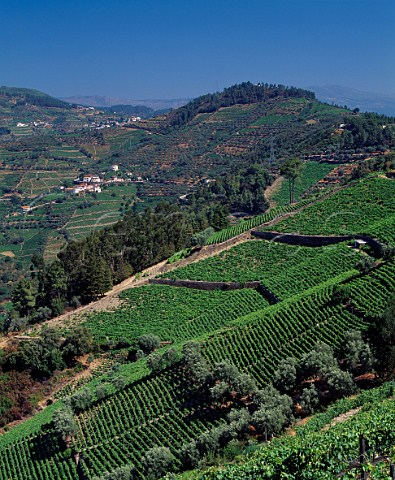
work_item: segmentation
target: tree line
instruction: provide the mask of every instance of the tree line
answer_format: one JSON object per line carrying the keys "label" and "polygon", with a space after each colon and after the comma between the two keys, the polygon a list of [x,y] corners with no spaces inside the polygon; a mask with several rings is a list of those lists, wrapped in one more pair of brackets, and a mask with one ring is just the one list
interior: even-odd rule
{"label": "tree line", "polygon": [[209,226],[220,230],[228,225],[228,211],[219,203],[203,204],[202,200],[194,205],[181,208],[178,204],[163,203],[158,205],[153,209],[146,209],[142,214],[130,212],[122,220],[107,228],[93,233],[83,240],[70,242],[54,262],[46,265],[40,255],[33,255],[30,276],[22,279],[17,283],[12,294],[13,310],[3,326],[4,331],[22,330],[28,323],[36,323],[60,314],[66,306],[76,307],[100,297],[115,284],[134,274],[171,256],[176,252],[192,245],[195,233],[205,231]]}
{"label": "tree line", "polygon": [[229,173],[210,182],[203,181],[193,193],[188,198],[189,202],[193,207],[198,202],[216,202],[223,206],[230,212],[244,212],[252,215],[256,215],[265,211],[269,206],[264,194],[264,190],[271,184],[271,177],[265,168],[261,165],[257,163],[249,166],[234,166]]}
{"label": "tree line", "polygon": [[393,123],[393,119],[384,115],[380,115],[373,113],[364,113],[366,114],[348,116],[344,118],[345,126],[344,131],[341,137],[341,145],[343,149],[358,149],[373,146],[384,146],[388,148],[394,147],[395,143],[395,137],[391,125]]}

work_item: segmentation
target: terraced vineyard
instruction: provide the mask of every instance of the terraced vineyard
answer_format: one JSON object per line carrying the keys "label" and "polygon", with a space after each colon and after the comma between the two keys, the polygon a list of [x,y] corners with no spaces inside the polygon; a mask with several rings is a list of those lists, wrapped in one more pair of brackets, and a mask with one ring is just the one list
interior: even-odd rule
{"label": "terraced vineyard", "polygon": [[[389,298],[395,294],[395,260],[376,259],[375,267],[362,273],[354,268],[358,260],[370,258],[344,244],[327,247],[297,247],[254,239],[212,257],[164,275],[175,279],[238,282],[257,280],[273,292],[280,302],[270,306],[258,290],[208,291],[157,285],[139,286],[121,294],[122,305],[111,312],[96,312],[60,325],[66,332],[79,322],[92,332],[95,344],[93,354],[104,358],[105,368],[94,373],[88,369],[50,399],[54,401],[34,417],[0,436],[0,480],[92,480],[120,466],[135,465],[134,479],[147,479],[142,458],[152,446],[165,446],[176,456],[175,469],[182,467],[180,452],[193,440],[226,421],[229,403],[215,404],[207,389],[193,381],[193,368],[179,355],[188,340],[198,343],[193,366],[212,367],[225,359],[252,377],[258,387],[268,385],[281,361],[290,356],[299,359],[319,341],[338,347],[349,329],[365,332],[383,312]],[[3,146],[0,151],[4,169],[0,173],[7,190],[21,187],[36,197],[34,210],[24,217],[6,196],[4,221],[3,252],[20,261],[33,252],[45,251],[50,259],[67,239],[83,237],[84,231],[105,226],[119,218],[135,196],[154,204],[167,193],[174,197],[187,192],[192,181],[228,172],[233,163],[261,146],[266,148],[272,135],[285,153],[292,144],[298,152],[320,153],[333,143],[334,128],[348,111],[317,103],[313,98],[281,98],[274,95],[265,102],[222,107],[214,111],[198,111],[188,124],[181,120],[171,129],[172,116],[141,122],[136,128],[111,130],[94,138],[86,149],[77,147],[77,135],[65,133],[62,142],[53,140],[32,159],[32,152],[11,152]],[[207,471],[203,479],[273,478],[330,479],[342,472],[357,455],[358,434],[363,430],[384,456],[395,443],[393,401],[383,389],[376,394],[345,401],[297,432],[295,437],[274,440],[245,463]],[[394,180],[378,176],[368,177],[340,190],[303,198],[302,194],[331,168],[327,165],[307,164],[299,189],[300,202],[286,207],[286,181],[277,195],[278,206],[265,213],[214,234],[206,245],[219,243],[275,219],[277,223],[264,229],[311,234],[368,234],[386,243],[395,243]],[[73,173],[82,161],[88,169],[97,161],[101,168],[109,165],[114,155],[134,175],[151,175],[156,180],[139,186],[111,187],[91,199],[70,199],[47,191]],[[92,397],[71,415],[78,426],[67,444],[55,430],[54,412],[69,402],[76,391]],[[152,357],[135,360],[135,341],[143,334],[156,334],[164,343]],[[335,413],[367,402],[371,402],[347,426],[337,425],[322,435],[321,429],[335,417]],[[174,359],[155,368],[154,360],[165,361],[159,354],[172,351]],[[50,179],[49,158],[54,162],[59,177]],[[348,295],[347,302],[339,298],[339,285]],[[231,391],[232,405],[244,405]],[[44,237],[36,235],[36,228],[45,228]],[[167,187],[162,182],[180,181]],[[181,172],[180,158],[187,167]]]}
{"label": "terraced vineyard", "polygon": [[367,317],[377,317],[378,312],[382,312],[388,301],[388,292],[394,292],[395,276],[395,265],[393,261],[385,265],[381,265],[377,268],[373,270],[368,274],[350,282],[351,298],[354,305],[359,313]]}
{"label": "terraced vineyard", "polygon": [[311,198],[310,200],[305,200],[298,203],[286,206],[272,208],[269,212],[253,217],[249,219],[240,221],[237,225],[216,232],[206,240],[206,245],[221,243],[229,239],[239,235],[247,231],[264,223],[269,222],[284,215],[285,214],[296,210],[313,201]]}
{"label": "terraced vineyard", "polygon": [[211,425],[219,422],[219,415],[214,413],[208,418],[204,411],[207,406],[190,400],[191,391],[190,386],[182,371],[177,369],[165,372],[157,376],[132,385],[121,393],[107,400],[78,417],[79,430],[77,437],[77,445],[83,456],[82,469],[89,480],[94,475],[99,475],[103,472],[131,462],[137,467],[138,473],[142,476],[141,460],[143,452],[155,445],[168,446],[174,454],[186,443],[195,438],[207,428],[206,421]]}
{"label": "terraced vineyard", "polygon": [[[204,355],[211,364],[227,358],[242,370],[251,374],[260,386],[269,381],[280,360],[289,355],[299,358],[319,340],[335,345],[341,340],[344,330],[352,328],[365,329],[367,324],[360,312],[365,311],[376,316],[383,311],[385,297],[395,292],[395,262],[388,262],[374,269],[366,276],[353,278],[353,272],[348,272],[308,291],[273,306],[265,307],[254,303],[254,309],[261,309],[227,324],[226,328],[210,335],[200,336]],[[221,419],[217,416],[209,414],[204,404],[195,404],[189,384],[177,365],[156,375],[145,376],[104,400],[95,402],[92,407],[77,416],[79,430],[74,448],[80,453],[79,472],[89,479],[121,465],[135,463],[138,478],[143,478],[141,456],[153,445],[167,445],[174,454],[186,443]],[[8,443],[4,442],[0,452],[2,460],[1,479],[51,478],[78,479],[75,461],[70,450],[63,451],[50,425],[29,435],[29,429],[20,437]],[[224,298],[231,299],[233,294],[250,296],[255,291],[229,292],[196,292],[177,288],[150,286],[132,290],[126,294],[133,306],[137,303],[146,316],[144,321],[151,321],[150,330],[160,334],[166,327],[156,314],[156,325],[152,320],[154,312],[160,312],[160,303],[147,314],[145,309],[156,298],[161,298],[163,307],[169,298],[166,309],[172,306],[170,313],[163,312],[164,318],[173,319],[173,330],[182,329],[182,317],[185,323],[198,312],[204,316],[198,304],[208,303],[208,294],[214,301],[207,308],[206,319],[212,320],[225,303]],[[331,302],[333,289],[340,282],[349,283],[353,301],[359,309],[353,313],[345,306]],[[218,328],[218,324],[206,324],[192,333],[199,340],[198,334],[210,329]],[[107,322],[108,331],[118,324]],[[185,310],[174,317],[182,305]],[[371,298],[383,299],[373,304]],[[364,282],[370,283],[364,289]]]}
{"label": "terraced vineyard", "polygon": [[[333,288],[340,282],[347,282],[351,288],[353,301],[358,302],[358,311],[364,307],[376,315],[382,312],[384,306],[379,302],[372,306],[370,297],[380,297],[395,292],[395,266],[393,261],[382,265],[371,271],[367,277],[353,278],[345,274],[305,293],[236,320],[226,328],[202,339],[204,345],[203,353],[211,364],[228,358],[243,371],[250,373],[260,385],[264,385],[271,377],[280,360],[287,356],[292,355],[298,358],[312,347],[317,340],[325,341],[335,346],[341,339],[345,328],[365,329],[367,325],[363,318],[342,305],[332,303]],[[144,452],[153,445],[166,445],[175,453],[186,443],[197,436],[221,418],[207,414],[204,404],[195,404],[187,381],[177,365],[158,374],[144,377],[106,399],[95,404],[77,417],[79,428],[75,446],[81,457],[79,469],[88,480],[118,466],[133,463],[137,466],[138,478],[143,478],[141,467],[141,458]],[[19,440],[0,449],[3,461],[2,480],[7,478],[19,459],[21,475],[11,478],[49,478],[54,475],[61,479],[77,478],[71,453],[61,452],[52,430],[34,435],[34,440]],[[363,278],[370,278],[369,298],[361,287]],[[39,461],[35,458],[34,449],[47,452],[46,457]],[[59,460],[55,467],[54,459]]]}
{"label": "terraced vineyard", "polygon": [[[320,163],[311,161],[309,162],[305,162],[303,168],[300,178],[297,178],[295,182],[295,201],[301,200],[302,195],[306,192],[333,169],[333,165],[326,163]],[[278,206],[285,206],[289,204],[290,195],[289,188],[289,182],[285,179],[281,184],[280,188],[270,199]]]}
{"label": "terraced vineyard", "polygon": [[285,299],[344,272],[354,268],[361,255],[344,244],[316,248],[295,246],[272,242],[256,240],[238,245],[217,255],[161,276],[166,278],[210,281],[243,282],[259,280],[273,292],[279,299]]}
{"label": "terraced vineyard", "polygon": [[9,446],[0,452],[0,478],[3,480],[23,480],[27,479],[38,480],[51,480],[55,479],[73,480],[78,478],[78,476],[75,460],[71,457],[70,452],[63,452],[54,432],[40,435],[41,436],[29,438],[24,441],[13,444]]}
{"label": "terraced vineyard", "polygon": [[237,322],[229,329],[208,339],[204,349],[204,355],[213,364],[226,358],[239,367],[254,376],[258,383],[263,384],[271,378],[280,360],[288,356],[298,358],[307,351],[319,340],[335,346],[341,341],[345,328],[364,330],[367,324],[364,316],[354,313],[340,305],[333,305],[332,300],[333,288],[340,283],[346,282],[350,287],[352,300],[358,307],[358,311],[377,317],[383,312],[389,296],[395,293],[395,262],[391,261],[378,267],[365,276],[353,278],[353,272],[348,272],[332,279],[325,283],[311,289],[311,293],[304,293],[259,312],[255,312]]}
{"label": "terraced vineyard", "polygon": [[[263,311],[254,313],[235,324],[227,331],[209,338],[205,345],[204,354],[211,364],[221,361],[225,358],[254,377],[260,386],[266,384],[271,378],[281,359],[290,356],[299,358],[313,347],[316,342],[320,340],[336,346],[341,340],[344,333],[345,324],[348,328],[365,329],[366,323],[340,306],[331,306],[331,300],[333,288],[337,283],[332,280],[329,285],[318,288],[310,294],[270,307]],[[339,281],[348,277],[345,275],[337,279]]]}
{"label": "terraced vineyard", "polygon": [[226,325],[241,315],[260,309],[265,308],[268,304],[266,300],[254,290],[243,290],[226,292],[220,291],[205,291],[186,288],[175,288],[167,286],[152,285],[129,290],[122,294],[122,298],[125,302],[123,307],[112,313],[101,312],[93,315],[83,324],[92,331],[97,342],[102,343],[124,340],[131,342],[141,335],[154,332],[163,340],[177,342],[199,336],[206,332],[218,329]]}
{"label": "terraced vineyard", "polygon": [[372,224],[364,229],[366,234],[375,237],[379,238],[382,242],[388,245],[395,245],[395,215],[387,216],[387,217]]}
{"label": "terraced vineyard", "polygon": [[361,234],[373,235],[384,242],[395,243],[395,230],[391,228],[394,223],[394,210],[395,184],[394,180],[383,177],[369,177],[350,187],[341,190],[324,200],[306,208],[296,216],[287,218],[271,227],[263,227],[262,230],[273,230],[281,232],[289,232],[307,234],[321,234],[325,235],[338,234],[352,235]]}
{"label": "terraced vineyard", "polygon": [[[347,478],[359,478],[361,468],[356,466],[359,455],[359,437],[363,434],[369,447],[366,457],[365,471],[369,471],[373,478],[389,478],[389,464],[386,458],[394,460],[395,428],[395,411],[394,398],[390,396],[391,384],[373,391],[368,395],[363,395],[355,401],[341,401],[331,409],[334,414],[344,412],[356,405],[361,406],[363,410],[344,422],[337,424],[323,431],[318,428],[310,429],[310,423],[323,426],[318,415],[298,430],[296,436],[285,436],[274,440],[249,457],[243,465],[228,465],[220,469],[214,468],[203,474],[192,475],[188,478],[206,480],[238,480],[242,478],[257,478],[265,480],[290,476],[301,479],[316,478],[327,480],[339,477],[345,473]],[[381,459],[374,463],[370,461],[374,454]],[[322,415],[326,420],[330,421],[330,415]]]}

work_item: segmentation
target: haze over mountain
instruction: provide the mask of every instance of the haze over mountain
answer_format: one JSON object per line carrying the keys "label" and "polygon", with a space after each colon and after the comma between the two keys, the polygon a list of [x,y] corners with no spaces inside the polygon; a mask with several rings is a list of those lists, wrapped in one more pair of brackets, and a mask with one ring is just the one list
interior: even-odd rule
{"label": "haze over mountain", "polygon": [[308,89],[314,91],[318,99],[325,102],[332,103],[343,106],[344,105],[351,109],[358,108],[362,111],[365,112],[369,111],[387,115],[395,116],[395,96],[372,92],[361,91],[353,88],[336,85],[325,85],[323,86],[309,86]]}
{"label": "haze over mountain", "polygon": [[142,105],[156,110],[173,109],[184,105],[190,101],[190,98],[171,99],[140,99],[122,98],[96,95],[88,96],[80,96],[76,95],[71,97],[59,97],[63,100],[70,103],[74,103],[87,106],[100,107],[110,107],[114,105]]}
{"label": "haze over mountain", "polygon": [[[346,105],[350,109],[358,108],[363,112],[373,112],[381,114],[395,116],[395,96],[374,92],[363,91],[353,88],[336,85],[306,86],[308,90],[315,92],[318,100],[337,105],[342,106]],[[92,95],[80,96],[76,95],[71,97],[59,97],[60,99],[70,103],[96,107],[110,107],[114,105],[121,105],[145,106],[155,110],[175,109],[184,105],[189,102],[192,98],[158,99],[137,99],[113,97],[109,96]]]}

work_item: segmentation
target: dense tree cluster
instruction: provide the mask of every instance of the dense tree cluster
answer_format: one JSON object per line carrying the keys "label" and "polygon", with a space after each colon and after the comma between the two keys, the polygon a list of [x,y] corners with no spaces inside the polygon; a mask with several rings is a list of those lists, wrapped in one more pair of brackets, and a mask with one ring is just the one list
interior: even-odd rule
{"label": "dense tree cluster", "polygon": [[118,113],[122,114],[139,116],[143,118],[149,118],[154,116],[155,112],[152,108],[142,105],[134,105],[116,104],[108,108],[109,111]]}
{"label": "dense tree cluster", "polygon": [[90,351],[92,347],[92,338],[90,332],[83,327],[79,327],[65,337],[61,337],[59,331],[48,328],[43,328],[40,337],[34,338],[30,340],[22,342],[18,348],[6,352],[2,358],[2,371],[8,371],[12,370],[21,371],[29,371],[33,378],[47,378],[56,370],[61,370],[68,366],[73,366],[75,357],[82,355]]}
{"label": "dense tree cluster", "polygon": [[154,210],[148,209],[141,214],[129,213],[123,220],[104,230],[93,233],[84,240],[71,242],[59,255],[59,259],[47,266],[37,254],[32,257],[32,273],[30,278],[24,278],[16,284],[12,297],[14,308],[14,313],[3,326],[3,330],[20,330],[28,323],[35,323],[60,314],[67,305],[76,306],[100,297],[114,285],[129,276],[171,256],[176,252],[195,243],[198,238],[194,239],[192,234],[205,231],[210,225],[218,230],[228,225],[226,208],[217,203],[203,205],[199,202],[192,206],[181,208],[176,204],[158,204]]}
{"label": "dense tree cluster", "polygon": [[235,166],[231,172],[208,183],[204,182],[190,195],[189,200],[190,204],[194,207],[198,204],[217,203],[232,212],[244,212],[255,215],[264,212],[269,206],[264,194],[264,190],[271,184],[271,179],[267,171],[262,165],[256,164],[252,164],[249,166]]}
{"label": "dense tree cluster", "polygon": [[395,136],[390,124],[393,120],[383,115],[379,115],[372,113],[365,113],[367,114],[361,115],[346,116],[344,120],[345,124],[345,129],[341,139],[343,148],[359,149],[374,146],[382,146],[393,147],[395,144]]}
{"label": "dense tree cluster", "polygon": [[315,98],[315,93],[298,88],[265,83],[263,84],[254,84],[250,82],[244,82],[225,89],[221,92],[201,96],[193,100],[186,105],[170,113],[169,120],[171,126],[180,126],[186,124],[199,113],[208,113],[217,111],[219,108],[232,106],[238,104],[246,104],[262,102],[271,98],[282,97],[282,98],[299,97],[307,98],[311,100]]}
{"label": "dense tree cluster", "polygon": [[[89,331],[81,327],[76,328],[63,338],[58,330],[43,327],[39,337],[29,337],[13,343],[1,352],[0,361],[0,426],[29,414],[35,407],[35,393],[41,395],[45,390],[44,381],[50,378],[54,372],[63,370],[67,367],[73,367],[77,364],[76,357],[90,352],[92,348],[92,338]],[[78,408],[83,406],[86,401],[78,397],[72,405]]]}
{"label": "dense tree cluster", "polygon": [[353,179],[361,178],[373,172],[383,172],[388,173],[395,169],[395,154],[392,152],[387,154],[378,156],[373,158],[369,160],[360,161],[357,166],[353,171],[352,176]]}

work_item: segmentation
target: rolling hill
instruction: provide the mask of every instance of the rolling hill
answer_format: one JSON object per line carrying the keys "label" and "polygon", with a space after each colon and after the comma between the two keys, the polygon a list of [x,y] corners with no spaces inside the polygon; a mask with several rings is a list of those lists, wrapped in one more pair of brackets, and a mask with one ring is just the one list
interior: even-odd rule
{"label": "rolling hill", "polygon": [[[320,340],[338,350],[346,331],[352,329],[367,333],[373,320],[384,313],[388,299],[395,293],[395,263],[379,257],[372,269],[362,271],[355,268],[358,262],[373,253],[354,251],[344,242],[334,246],[305,247],[245,238],[243,242],[221,254],[175,270],[165,278],[207,281],[242,282],[257,280],[275,294],[277,302],[269,301],[260,290],[209,291],[172,285],[147,285],[124,291],[121,305],[113,312],[98,312],[75,320],[89,330],[98,349],[114,351],[114,357],[108,356],[100,368],[84,379],[69,384],[57,392],[55,403],[0,437],[1,478],[25,479],[30,478],[86,479],[104,478],[105,473],[133,465],[133,478],[149,478],[146,455],[159,447],[168,452],[172,460],[164,470],[179,471],[194,465],[190,454],[192,446],[203,452],[208,438],[229,430],[227,416],[232,409],[255,408],[233,392],[225,404],[215,402],[198,380],[197,364],[213,372],[223,362],[233,365],[253,382],[263,393],[283,359],[291,357],[301,360]],[[280,438],[261,448],[243,464],[202,473],[202,478],[235,478],[255,472],[264,478],[276,478],[277,458],[283,458],[284,467],[298,478],[306,478],[299,472],[315,472],[319,464],[327,479],[347,467],[350,460],[358,456],[358,437],[362,431],[369,440],[376,437],[386,423],[385,436],[375,442],[376,455],[382,459],[391,457],[393,399],[385,399],[391,394],[388,386],[339,404],[322,417],[312,420],[293,437]],[[395,198],[394,180],[374,175],[329,194],[323,199],[312,199],[312,206],[301,203],[292,216],[278,221],[277,229],[291,220],[297,232],[310,219],[311,229],[302,231],[310,234],[322,232],[309,213],[310,208],[331,215],[330,207],[343,210],[351,201],[356,212],[368,203],[371,209],[363,212],[367,223],[384,222],[392,216],[385,202]],[[79,393],[88,399],[84,406],[74,407],[75,431],[65,444],[57,432],[54,410],[65,409]],[[149,334],[159,335],[163,346],[149,357],[134,357],[134,346],[140,337]],[[319,430],[338,414],[366,404],[365,410],[346,423],[333,427],[323,436]],[[343,224],[341,220],[323,234],[342,233]],[[336,292],[346,289],[347,298],[338,299]],[[260,470],[263,457],[266,463],[272,470]],[[322,457],[329,447],[332,453],[323,462]],[[312,444],[321,445],[319,451],[310,449]],[[62,329],[75,328],[66,323]],[[155,368],[150,358],[159,362]],[[190,354],[193,364],[186,361]]]}
{"label": "rolling hill", "polygon": [[356,89],[343,87],[334,85],[329,85],[327,86],[313,86],[308,88],[316,93],[318,99],[331,104],[344,105],[351,109],[357,108],[364,112],[374,112],[381,114],[392,116],[395,116],[395,96],[379,94],[379,93],[361,91]]}
{"label": "rolling hill", "polygon": [[[361,432],[382,463],[393,459],[393,384],[378,386],[393,375],[393,306],[389,301],[395,295],[394,228],[393,120],[372,114],[361,115],[317,101],[311,92],[289,87],[246,83],[212,95],[205,95],[168,114],[141,121],[116,120],[99,111],[58,104],[36,92],[5,90],[0,111],[8,121],[0,141],[1,176],[3,180],[2,219],[3,280],[13,283],[19,273],[15,267],[28,269],[32,253],[45,253],[46,264],[36,255],[31,271],[14,292],[15,308],[4,324],[9,330],[1,340],[0,412],[3,428],[0,438],[0,480],[56,479],[65,480],[146,479],[178,474],[187,478],[331,478],[349,469],[351,477],[360,473],[361,465],[352,463],[358,456],[358,442]],[[252,191],[242,187],[244,178],[252,179],[262,195],[275,177],[277,183],[259,214],[227,225],[230,198],[242,197],[246,206]],[[70,296],[75,308],[89,288],[94,299],[113,283],[131,275],[126,284],[91,306],[48,321]],[[293,155],[303,159],[294,204],[288,203],[289,185],[279,174],[281,165]],[[87,175],[108,181],[100,192],[78,196],[57,189]],[[341,401],[311,420],[293,436],[279,437],[284,428],[315,409],[322,410],[351,392],[360,396]],[[61,115],[64,120],[47,128],[30,124],[33,113],[48,119]],[[329,428],[324,436],[321,430],[339,415],[359,408],[349,421]],[[27,115],[18,128],[12,104],[24,101],[16,107]],[[205,470],[208,466],[234,459],[243,455],[235,465]],[[140,209],[166,198],[174,201],[142,213]],[[99,126],[72,126],[73,118]],[[178,249],[186,247],[173,262],[165,262]],[[379,474],[387,466],[375,461]],[[15,128],[31,130],[21,135]]]}

